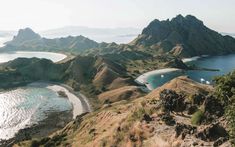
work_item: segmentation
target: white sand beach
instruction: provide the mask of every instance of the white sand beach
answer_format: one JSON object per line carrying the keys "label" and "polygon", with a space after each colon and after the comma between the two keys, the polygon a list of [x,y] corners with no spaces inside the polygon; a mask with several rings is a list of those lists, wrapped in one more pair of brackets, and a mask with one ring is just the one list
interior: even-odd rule
{"label": "white sand beach", "polygon": [[137,78],[136,79],[135,81],[140,84],[142,84],[146,86],[150,91],[154,89],[147,81],[148,77],[153,75],[160,74],[168,73],[169,72],[181,70],[182,69],[172,68],[164,68],[166,69],[161,69],[148,72],[141,75]]}
{"label": "white sand beach", "polygon": [[63,86],[59,85],[49,85],[47,88],[52,90],[56,92],[63,91],[67,96],[73,107],[73,117],[75,120],[76,116],[77,116],[85,112],[90,111],[92,110],[88,110],[86,109],[88,108],[84,108],[84,103],[82,103],[81,99],[85,99],[82,101],[85,101],[89,108],[90,109],[90,107],[87,100],[86,99],[83,95],[79,94],[79,97]]}
{"label": "white sand beach", "polygon": [[199,56],[195,56],[190,58],[184,58],[181,60],[185,63],[197,60],[201,58],[208,57],[210,55],[203,55]]}
{"label": "white sand beach", "polygon": [[202,57],[198,56],[193,56],[195,57],[188,58],[184,58],[181,60],[185,63],[197,60],[198,59]]}

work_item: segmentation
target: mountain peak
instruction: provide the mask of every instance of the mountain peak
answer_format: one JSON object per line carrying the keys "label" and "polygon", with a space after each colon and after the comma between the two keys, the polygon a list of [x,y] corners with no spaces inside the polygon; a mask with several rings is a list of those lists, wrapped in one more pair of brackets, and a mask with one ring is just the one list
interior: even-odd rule
{"label": "mountain peak", "polygon": [[190,23],[193,24],[191,23],[203,25],[203,22],[195,17],[196,16],[190,15],[186,15],[185,17],[180,14],[176,16],[177,17],[172,18],[171,22],[185,23],[189,23],[188,24]]}
{"label": "mountain peak", "polygon": [[26,29],[21,29],[19,30],[17,35],[15,36],[14,37],[12,41],[6,44],[14,45],[18,45],[26,41],[41,39],[41,36],[33,31],[31,28],[24,28]]}
{"label": "mountain peak", "polygon": [[21,37],[19,38],[23,37],[21,38],[27,40],[37,39],[41,38],[39,34],[35,33],[31,28],[27,28],[23,29],[20,29],[16,37],[14,38]]}
{"label": "mountain peak", "polygon": [[185,17],[183,15],[179,14],[177,16],[172,19],[184,19]]}
{"label": "mountain peak", "polygon": [[[156,53],[161,52],[180,51],[180,55],[185,56],[194,56],[206,54],[209,55],[216,55],[220,54],[229,53],[235,50],[235,40],[232,38],[227,38],[223,36],[217,32],[210,29],[204,25],[202,21],[191,15],[184,16],[178,15],[170,20],[169,19],[160,21],[156,19],[151,22],[143,31],[141,35],[130,44],[142,47],[152,48]],[[180,44],[180,49],[179,47]]]}
{"label": "mountain peak", "polygon": [[148,35],[155,36],[157,40],[161,39],[165,37],[165,35],[169,35],[167,34],[173,31],[180,31],[177,29],[184,29],[188,27],[197,27],[201,28],[205,27],[202,21],[198,19],[194,16],[190,15],[185,16],[185,17],[180,14],[170,20],[169,19],[160,21],[157,19],[154,20],[143,30],[142,35]]}

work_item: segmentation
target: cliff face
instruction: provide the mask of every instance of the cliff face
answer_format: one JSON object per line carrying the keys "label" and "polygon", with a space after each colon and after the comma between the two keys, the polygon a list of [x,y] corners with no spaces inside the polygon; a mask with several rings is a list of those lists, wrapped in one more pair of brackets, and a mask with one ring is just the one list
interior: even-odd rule
{"label": "cliff face", "polygon": [[198,20],[195,16],[188,15],[185,17],[179,15],[171,20],[166,20],[162,21],[156,20],[152,21],[143,31],[141,35],[129,44],[139,47],[137,48],[150,48],[156,52],[170,52],[176,55],[179,55],[184,57],[188,57],[202,55],[217,55],[222,54],[231,53],[235,51],[235,39],[229,36],[223,36],[217,32],[210,29],[205,26],[202,21]]}

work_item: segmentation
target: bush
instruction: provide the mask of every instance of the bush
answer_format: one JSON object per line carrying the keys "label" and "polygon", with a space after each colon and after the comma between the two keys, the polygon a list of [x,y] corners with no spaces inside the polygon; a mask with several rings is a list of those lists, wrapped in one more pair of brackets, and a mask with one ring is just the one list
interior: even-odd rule
{"label": "bush", "polygon": [[164,111],[170,111],[181,112],[185,110],[186,109],[186,105],[184,101],[185,100],[183,96],[178,94],[174,91],[172,90],[168,90],[167,89],[163,90],[160,94],[160,98],[162,106]]}
{"label": "bush", "polygon": [[196,105],[200,105],[204,102],[205,98],[203,95],[199,94],[193,94],[195,95],[191,95],[189,96],[189,100],[192,104]]}
{"label": "bush", "polygon": [[204,116],[204,112],[200,109],[197,111],[192,115],[191,122],[193,125],[199,125],[201,122]]}
{"label": "bush", "polygon": [[230,96],[231,98],[234,94],[235,96],[235,71],[225,76],[217,77],[214,79],[215,85],[216,83],[215,89],[216,87],[215,94],[215,95],[225,106],[230,104]]}
{"label": "bush", "polygon": [[219,77],[217,77],[214,79],[216,91],[215,89],[215,96],[223,105],[225,109],[225,116],[228,123],[228,128],[229,132],[230,140],[233,145],[235,145],[235,110],[234,112],[235,106],[235,71],[233,72],[232,72],[227,75]]}

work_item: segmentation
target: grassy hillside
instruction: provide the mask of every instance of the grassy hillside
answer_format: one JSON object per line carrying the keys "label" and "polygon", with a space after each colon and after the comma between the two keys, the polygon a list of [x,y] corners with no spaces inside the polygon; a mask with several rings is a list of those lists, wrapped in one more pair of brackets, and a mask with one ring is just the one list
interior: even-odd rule
{"label": "grassy hillside", "polygon": [[[115,103],[88,114],[80,115],[77,119],[70,123],[63,129],[48,137],[26,141],[17,144],[14,146],[37,146],[41,145],[46,146],[82,146],[86,147],[95,146],[144,146],[148,147],[177,146],[217,146],[222,145],[227,146],[231,146],[229,139],[233,139],[231,135],[229,138],[229,128],[223,112],[224,108],[222,104],[217,99],[217,97],[213,96],[214,92],[213,87],[204,85],[193,81],[185,77],[178,77],[159,89],[166,89],[163,90],[156,89],[148,95],[131,101],[126,100]],[[188,87],[182,91],[182,86]],[[192,88],[195,93],[190,93]],[[217,90],[219,85],[215,86]]]}
{"label": "grassy hillside", "polygon": [[[64,83],[72,87],[77,91],[80,91],[90,98],[90,100],[94,107],[100,106],[97,96],[103,92],[109,90],[113,90],[122,86],[126,86],[135,85],[134,81],[132,77],[128,77],[126,69],[123,65],[106,57],[99,56],[95,57],[89,56],[78,56],[74,58],[63,63],[53,63],[52,61],[45,59],[32,58],[30,59],[23,58],[19,58],[4,64],[0,65],[0,88],[8,88],[25,84],[37,81],[48,81]],[[139,90],[137,93],[141,93]]]}

